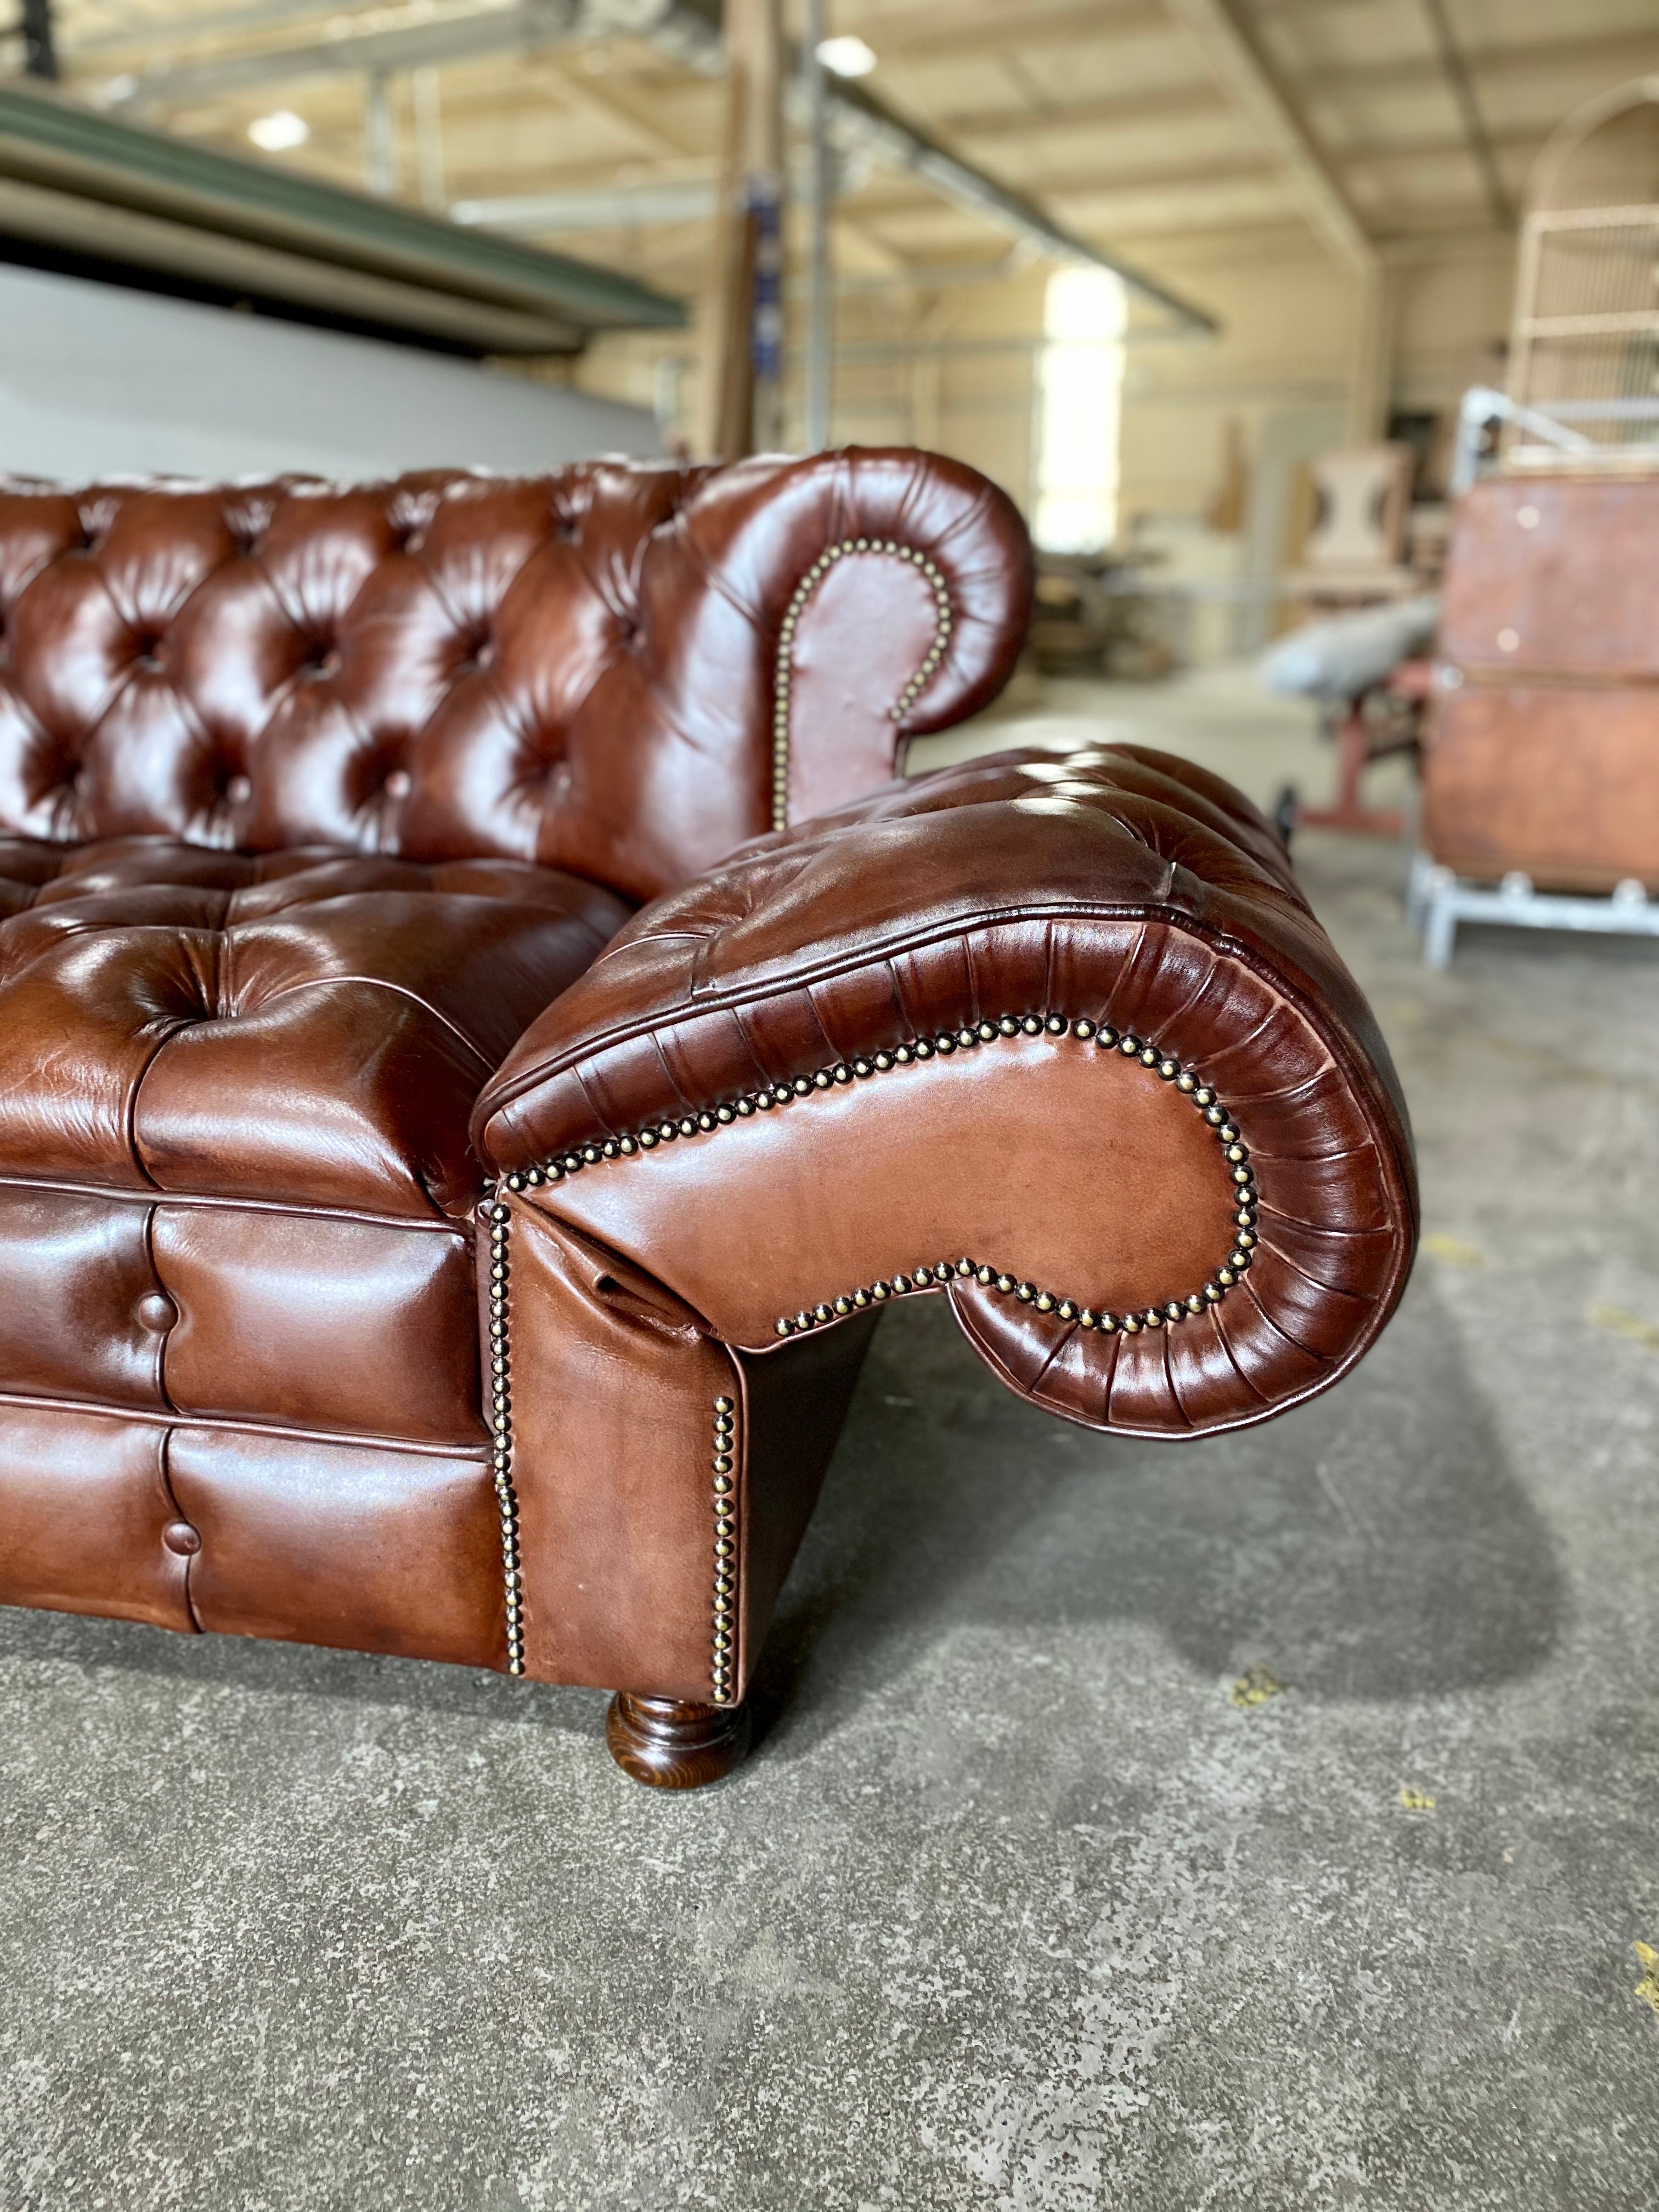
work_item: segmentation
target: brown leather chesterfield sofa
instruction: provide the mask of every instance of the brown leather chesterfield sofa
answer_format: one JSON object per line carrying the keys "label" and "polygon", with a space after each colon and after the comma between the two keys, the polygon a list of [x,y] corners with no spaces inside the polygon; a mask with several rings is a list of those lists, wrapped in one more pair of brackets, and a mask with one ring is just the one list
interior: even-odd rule
{"label": "brown leather chesterfield sofa", "polygon": [[946,1297],[973,1347],[1012,1390],[1074,1421],[1143,1437],[1188,1437],[1257,1422],[1334,1381],[1376,1337],[1402,1287],[1416,1222],[1405,1112],[1368,1010],[1299,895],[1273,832],[1237,793],[1196,768],[1133,748],[999,757],[907,783],[890,781],[902,743],[981,707],[1008,675],[1028,617],[1029,546],[1007,501],[968,469],[917,453],[869,452],[713,470],[597,465],[522,483],[436,473],[386,484],[0,489],[0,1600],[162,1625],[392,1652],[613,1689],[611,1749],[642,1780],[707,1781],[742,1753],[745,1687],[882,1307],[900,1297]]}

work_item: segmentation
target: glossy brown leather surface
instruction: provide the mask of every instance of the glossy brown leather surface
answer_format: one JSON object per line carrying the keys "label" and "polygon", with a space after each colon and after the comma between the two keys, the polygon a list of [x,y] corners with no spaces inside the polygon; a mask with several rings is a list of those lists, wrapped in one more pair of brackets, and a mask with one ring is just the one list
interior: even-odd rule
{"label": "glossy brown leather surface", "polygon": [[181,1518],[166,1477],[166,1430],[154,1424],[79,1409],[0,1403],[0,1602],[129,1619],[188,1633],[196,1626],[187,1598],[188,1559],[164,1541],[164,1532]]}
{"label": "glossy brown leather surface", "polygon": [[709,1702],[714,1693],[710,1662],[716,1567],[713,1479],[716,1406],[732,1409],[733,1700],[742,1696],[770,1623],[775,1601],[818,1494],[872,1333],[873,1316],[757,1360],[735,1353],[654,1274],[522,1201],[512,1202],[513,1469],[526,1596],[526,1671],[534,1677]]}
{"label": "glossy brown leather surface", "polygon": [[526,1591],[526,1671],[540,1678],[708,1701],[714,1524],[709,1473],[714,1399],[736,1395],[738,1379],[732,1358],[702,1321],[645,1271],[518,1206],[513,1238],[514,1474]]}
{"label": "glossy brown leather surface", "polygon": [[[74,491],[0,481],[0,829],[61,842],[157,834],[210,848],[273,850],[313,845],[429,861],[500,855],[570,870],[641,899],[684,881],[772,822],[773,703],[781,629],[800,581],[827,548],[854,544],[899,616],[872,639],[863,592],[841,584],[817,594],[800,623],[805,723],[790,784],[811,806],[840,804],[890,774],[904,736],[943,727],[988,701],[1006,678],[1024,635],[1030,556],[1018,516],[1001,494],[960,464],[908,450],[853,451],[799,460],[761,459],[722,470],[597,462],[522,481],[437,471],[354,489],[303,480],[227,488],[105,485]],[[950,598],[950,647],[899,720],[891,712],[933,637],[931,600],[896,548],[931,562]]]}
{"label": "glossy brown leather surface", "polygon": [[477,1349],[472,1325],[476,1266],[471,1238],[380,1223],[273,1208],[156,1206],[149,1237],[160,1294],[178,1316],[165,1335],[161,1378],[167,1402],[182,1413],[477,1451],[483,1443]]}
{"label": "glossy brown leather surface", "polygon": [[479,1085],[527,1022],[580,974],[627,912],[616,896],[580,879],[519,863],[415,865],[293,853],[258,859],[145,839],[67,848],[7,838],[0,853],[0,1176],[452,1218],[465,1215],[480,1186],[465,1125]]}
{"label": "glossy brown leather surface", "polygon": [[505,1634],[500,1557],[489,1468],[478,1458],[398,1451],[383,1443],[365,1447],[185,1425],[168,1437],[167,1472],[182,1519],[199,1534],[200,1551],[189,1560],[189,1600],[202,1630],[428,1657],[482,1667],[501,1665]]}
{"label": "glossy brown leather surface", "polygon": [[0,1601],[109,1615],[186,1632],[208,1629],[497,1666],[501,1662],[502,1597],[489,1472],[483,1460],[155,1420],[0,1401]]}
{"label": "glossy brown leather surface", "polygon": [[[879,1071],[872,1056],[1008,1018],[1113,1025],[1213,1087],[1239,1127],[1260,1200],[1259,1245],[1221,1300],[1173,1326],[1107,1334],[953,1275],[949,1293],[973,1342],[1015,1389],[1079,1419],[1146,1434],[1182,1434],[1255,1421],[1328,1383],[1363,1352],[1398,1298],[1415,1244],[1415,1192],[1404,1105],[1368,1008],[1298,893],[1273,831],[1237,793],[1192,766],[1130,748],[1067,757],[1004,755],[889,790],[819,824],[752,845],[696,885],[644,911],[513,1050],[478,1103],[477,1143],[506,1171],[556,1163],[535,1205],[648,1263],[731,1338],[754,1349],[778,1322],[891,1276],[969,1256],[1060,1297],[1139,1304],[1195,1295],[1225,1258],[1231,1170],[1188,1096],[1091,1037],[1000,1034]],[[809,1086],[786,1107],[754,1108],[785,1082]],[[690,1121],[690,1132],[635,1151],[641,1134]]]}
{"label": "glossy brown leather surface", "polygon": [[478,1449],[483,1443],[476,1338],[473,1240],[464,1226],[448,1229],[272,1206],[150,1201],[136,1196],[0,1181],[0,1392],[25,1397]]}
{"label": "glossy brown leather surface", "polygon": [[[1138,1064],[1071,1040],[1019,1036],[854,1079],[720,1129],[567,1177],[546,1205],[655,1273],[733,1344],[758,1350],[774,1344],[777,1320],[872,1282],[968,1254],[1097,1310],[1136,1310],[1198,1290],[1231,1249],[1235,1199],[1216,1138],[1185,1099]],[[1018,956],[982,936],[970,948],[988,970]],[[1097,939],[1103,962],[1132,949],[1126,934]]]}

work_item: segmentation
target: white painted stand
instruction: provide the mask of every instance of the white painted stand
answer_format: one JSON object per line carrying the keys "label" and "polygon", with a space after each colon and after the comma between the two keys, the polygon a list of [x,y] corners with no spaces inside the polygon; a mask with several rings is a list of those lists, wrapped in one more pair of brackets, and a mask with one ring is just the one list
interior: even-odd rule
{"label": "white painted stand", "polygon": [[1659,938],[1659,901],[1650,900],[1640,879],[1626,878],[1607,896],[1574,896],[1537,892],[1529,877],[1516,871],[1505,875],[1497,888],[1465,882],[1419,851],[1413,857],[1407,896],[1407,919],[1424,931],[1425,964],[1442,971],[1450,964],[1457,925],[1461,920],[1569,932],[1626,934]]}

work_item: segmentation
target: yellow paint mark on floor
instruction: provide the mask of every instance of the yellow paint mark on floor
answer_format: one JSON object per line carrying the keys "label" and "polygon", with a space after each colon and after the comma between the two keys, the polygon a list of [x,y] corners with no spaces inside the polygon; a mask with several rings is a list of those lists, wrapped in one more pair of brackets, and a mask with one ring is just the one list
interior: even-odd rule
{"label": "yellow paint mark on floor", "polygon": [[1477,1248],[1446,1235],[1436,1233],[1423,1236],[1422,1249],[1436,1258],[1449,1265],[1469,1269],[1483,1267],[1486,1263],[1485,1255]]}
{"label": "yellow paint mark on floor", "polygon": [[1659,1351],[1659,1327],[1621,1309],[1607,1305],[1597,1305],[1589,1311],[1589,1319],[1592,1325],[1623,1335],[1650,1350]]}
{"label": "yellow paint mark on floor", "polygon": [[1285,1693],[1288,1686],[1278,1681],[1266,1665],[1257,1662],[1250,1666],[1233,1684],[1230,1693],[1231,1702],[1240,1710],[1250,1710]]}
{"label": "yellow paint mark on floor", "polygon": [[1659,2015],[1659,1952],[1638,1939],[1632,1947],[1644,1970],[1644,1977],[1635,1986],[1633,1994]]}
{"label": "yellow paint mark on floor", "polygon": [[1434,1795],[1419,1790],[1410,1785],[1402,1785],[1399,1793],[1401,1804],[1407,1811],[1432,1813],[1436,1810],[1437,1800]]}

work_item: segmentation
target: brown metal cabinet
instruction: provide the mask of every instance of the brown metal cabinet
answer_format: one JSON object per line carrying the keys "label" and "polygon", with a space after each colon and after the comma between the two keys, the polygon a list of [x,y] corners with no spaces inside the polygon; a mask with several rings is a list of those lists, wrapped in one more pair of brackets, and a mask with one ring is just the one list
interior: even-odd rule
{"label": "brown metal cabinet", "polygon": [[1433,860],[1464,878],[1491,881],[1520,871],[1540,890],[1606,892],[1632,878],[1659,891],[1659,477],[1516,477],[1491,479],[1472,488],[1458,518],[1447,574],[1441,650],[1445,665],[1424,761],[1425,841]]}

